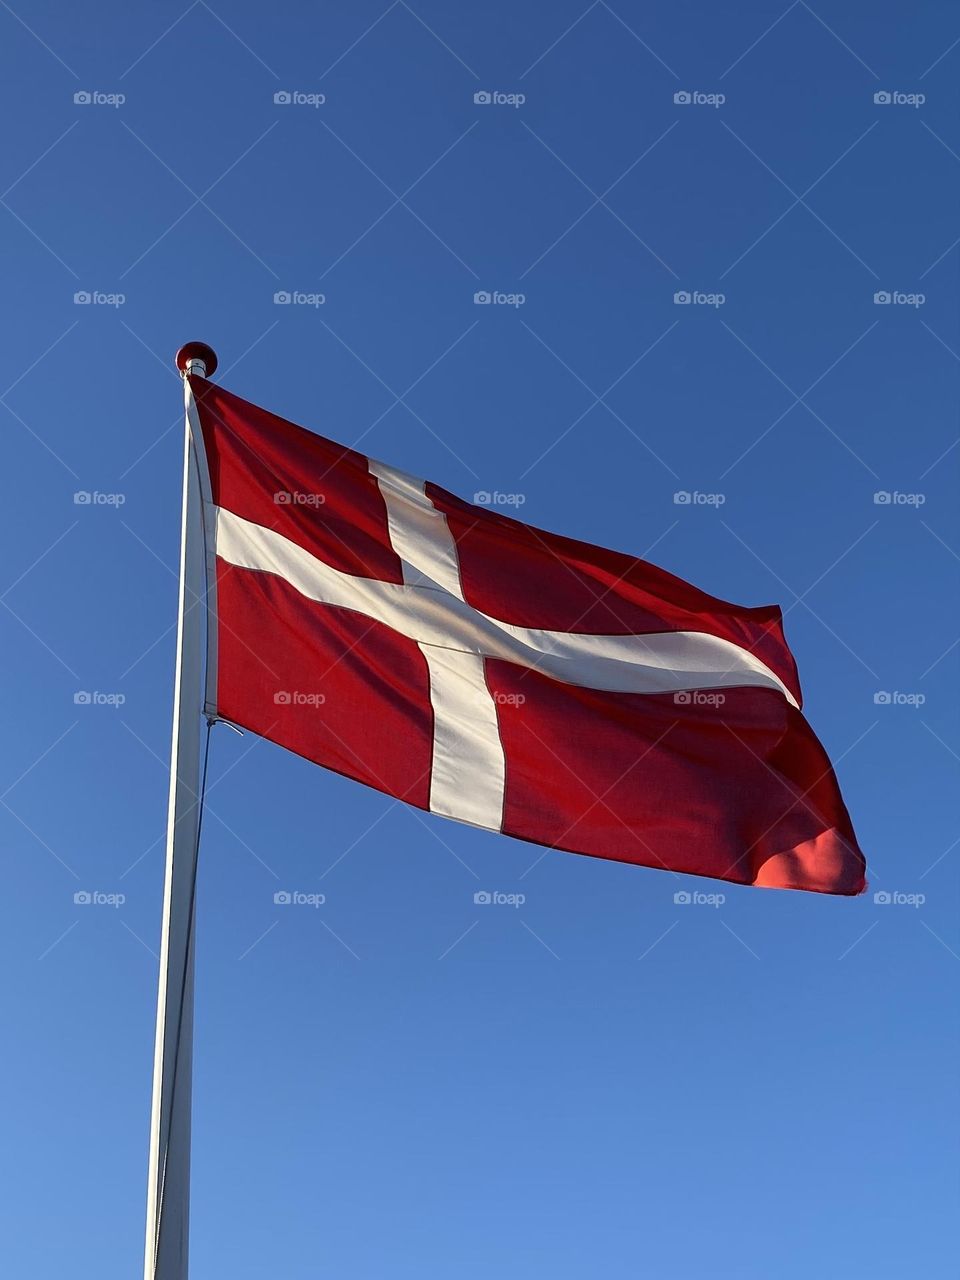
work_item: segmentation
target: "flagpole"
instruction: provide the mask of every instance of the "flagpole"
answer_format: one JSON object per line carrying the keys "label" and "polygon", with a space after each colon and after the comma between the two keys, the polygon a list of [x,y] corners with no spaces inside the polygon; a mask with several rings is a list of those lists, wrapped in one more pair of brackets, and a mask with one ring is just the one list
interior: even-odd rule
{"label": "flagpole", "polygon": [[[189,343],[177,352],[176,363],[183,377],[185,412],[177,638],[171,754],[148,1175],[144,1280],[187,1280],[188,1270],[195,898],[202,790],[203,716],[207,716],[207,736],[215,715],[214,700],[205,686],[205,658],[210,602],[207,547],[204,535],[204,518],[209,487],[204,449],[188,374],[206,379],[218,364],[216,354],[203,343]],[[208,655],[206,681],[211,682],[214,670]]]}

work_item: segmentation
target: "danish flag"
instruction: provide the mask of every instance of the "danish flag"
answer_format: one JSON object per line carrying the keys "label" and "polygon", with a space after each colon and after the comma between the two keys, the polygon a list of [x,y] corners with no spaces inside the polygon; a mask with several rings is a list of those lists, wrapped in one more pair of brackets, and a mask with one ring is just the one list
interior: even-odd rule
{"label": "danish flag", "polygon": [[643,560],[552,534],[474,504],[295,425],[191,374],[189,406],[205,472],[205,523],[213,636],[207,714],[241,725],[299,755],[424,810],[555,849],[740,883],[851,895],[864,889],[864,863],[830,763],[800,710],[801,692],[778,607],[746,608],[721,601]]}

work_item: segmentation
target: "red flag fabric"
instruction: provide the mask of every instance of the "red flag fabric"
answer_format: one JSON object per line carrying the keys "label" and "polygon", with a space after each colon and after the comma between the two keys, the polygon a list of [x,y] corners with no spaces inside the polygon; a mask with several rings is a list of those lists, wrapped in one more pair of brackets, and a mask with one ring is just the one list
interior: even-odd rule
{"label": "red flag fabric", "polygon": [[850,895],[864,890],[864,863],[830,763],[800,710],[801,692],[778,607],[746,608],[717,599],[645,561],[541,530],[474,504],[294,425],[202,379],[190,377],[209,470],[208,539],[215,544],[216,713],[300,755],[422,809],[552,848],[739,883]]}

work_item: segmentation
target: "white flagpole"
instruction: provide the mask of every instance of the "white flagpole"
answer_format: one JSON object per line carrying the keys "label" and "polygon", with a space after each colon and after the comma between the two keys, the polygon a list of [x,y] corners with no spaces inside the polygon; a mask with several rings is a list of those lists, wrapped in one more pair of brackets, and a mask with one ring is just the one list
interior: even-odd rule
{"label": "white flagpole", "polygon": [[[144,1272],[145,1280],[187,1280],[188,1270],[195,894],[201,800],[201,754],[204,710],[210,726],[215,715],[214,698],[204,688],[204,660],[209,608],[204,516],[209,494],[206,460],[188,373],[206,378],[217,364],[215,353],[203,344],[190,342],[177,353],[177,365],[184,379],[185,419],[178,620],[173,719],[152,1104]],[[213,664],[207,660],[207,684],[212,690]]]}

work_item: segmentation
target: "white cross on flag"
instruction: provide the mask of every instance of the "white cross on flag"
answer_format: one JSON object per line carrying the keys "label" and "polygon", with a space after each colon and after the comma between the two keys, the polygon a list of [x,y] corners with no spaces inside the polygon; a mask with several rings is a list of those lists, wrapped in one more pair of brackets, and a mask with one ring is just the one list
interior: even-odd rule
{"label": "white cross on flag", "polygon": [[473,504],[281,419],[192,374],[192,417],[207,469],[205,516],[214,634],[209,657],[213,686],[206,709],[330,769],[433,813],[556,849],[747,884],[854,895],[864,889],[864,862],[827,756],[800,711],[800,687],[777,607],[745,608],[719,600],[645,561],[546,532]]}

